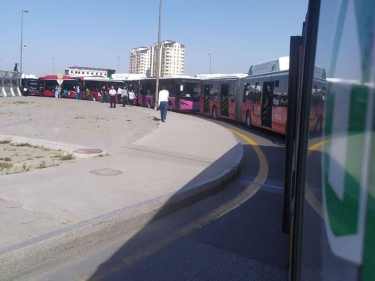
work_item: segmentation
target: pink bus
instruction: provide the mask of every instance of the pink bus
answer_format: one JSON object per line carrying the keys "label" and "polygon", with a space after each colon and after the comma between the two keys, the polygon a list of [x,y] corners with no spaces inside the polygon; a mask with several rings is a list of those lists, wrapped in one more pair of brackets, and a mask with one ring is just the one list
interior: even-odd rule
{"label": "pink bus", "polygon": [[[159,79],[159,92],[164,86],[169,92],[169,97],[168,102],[169,110],[186,111],[199,111],[200,102],[201,84],[201,79],[199,78],[187,76],[167,76]],[[148,78],[140,80],[140,87],[138,95],[138,104],[142,106],[149,107],[154,107],[156,80],[155,78]]]}

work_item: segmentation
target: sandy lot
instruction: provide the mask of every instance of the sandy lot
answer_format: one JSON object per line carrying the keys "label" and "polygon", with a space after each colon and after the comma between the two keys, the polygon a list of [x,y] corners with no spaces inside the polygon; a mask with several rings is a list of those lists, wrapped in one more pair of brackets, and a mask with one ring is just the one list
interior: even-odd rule
{"label": "sandy lot", "polygon": [[79,100],[60,99],[36,97],[17,97],[13,98],[0,98],[0,135],[8,137],[0,137],[0,175],[25,172],[35,169],[39,169],[66,164],[82,160],[62,149],[53,149],[45,145],[25,142],[15,142],[11,136],[32,138],[34,140],[45,140],[94,149],[100,149],[105,152],[95,157],[101,157],[116,153],[121,153],[122,147],[130,144],[152,132],[157,128],[159,121],[153,119],[147,112],[128,106],[124,108],[117,104],[117,109],[111,109],[108,104]]}
{"label": "sandy lot", "polygon": [[58,166],[64,163],[71,163],[80,159],[75,157],[71,153],[67,153],[61,150],[56,150],[41,146],[33,145],[29,143],[19,143],[11,141],[11,139],[6,139],[4,140],[0,140],[0,175],[2,175],[25,172],[35,169],[41,169],[53,166]]}

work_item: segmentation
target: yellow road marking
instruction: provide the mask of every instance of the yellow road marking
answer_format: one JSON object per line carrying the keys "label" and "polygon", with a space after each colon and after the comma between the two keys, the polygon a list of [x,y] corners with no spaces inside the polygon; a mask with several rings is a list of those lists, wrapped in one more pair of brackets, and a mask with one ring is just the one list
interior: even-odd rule
{"label": "yellow road marking", "polygon": [[308,155],[313,151],[315,150],[324,144],[325,144],[331,141],[331,139],[329,139],[327,140],[321,141],[313,145],[308,148]]}
{"label": "yellow road marking", "polygon": [[250,184],[245,190],[229,201],[211,212],[184,227],[178,229],[173,233],[145,247],[138,250],[137,252],[127,256],[122,261],[122,263],[105,270],[92,278],[84,277],[76,280],[83,281],[88,280],[92,281],[105,279],[112,275],[113,273],[120,272],[126,268],[133,265],[137,262],[158,252],[173,242],[179,240],[182,236],[186,236],[202,227],[211,221],[220,217],[241,205],[253,196],[255,195],[267,178],[269,170],[268,167],[268,163],[264,154],[256,142],[250,138],[234,130],[228,129],[239,136],[252,145],[259,159],[260,167],[257,175],[254,181],[255,183]]}
{"label": "yellow road marking", "polygon": [[[312,207],[319,215],[323,220],[324,218],[324,209],[322,204],[319,200],[311,190],[307,182],[304,183],[306,184],[305,195],[306,199]],[[309,147],[308,150],[307,157],[315,150],[321,146],[331,141],[331,139],[329,139],[327,140],[321,141]]]}

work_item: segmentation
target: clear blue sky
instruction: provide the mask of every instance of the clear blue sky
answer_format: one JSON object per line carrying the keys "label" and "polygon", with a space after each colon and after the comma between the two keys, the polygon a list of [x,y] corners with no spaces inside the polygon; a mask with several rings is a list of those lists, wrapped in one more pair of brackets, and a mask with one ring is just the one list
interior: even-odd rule
{"label": "clear blue sky", "polygon": [[[28,46],[23,52],[23,72],[30,74],[40,75],[52,74],[54,57],[55,73],[63,73],[65,68],[73,65],[117,69],[119,55],[120,57],[120,73],[128,72],[129,53],[132,48],[142,46],[148,47],[157,42],[158,14],[159,0],[138,0],[134,1],[116,0],[67,0],[61,1],[39,0],[20,0],[16,1],[3,1],[0,13],[0,24],[2,28],[0,35],[0,57],[3,69],[12,70],[15,63],[20,61],[21,19],[21,10],[30,10],[29,14],[24,14],[23,42]],[[289,54],[289,44],[290,36],[301,35],[302,26],[307,10],[308,0],[264,0],[260,1],[250,0],[163,0],[162,28],[161,40],[173,40],[185,45],[185,74],[190,75],[209,72],[209,58],[208,53],[212,53],[212,73],[220,73],[247,72],[250,65]]]}

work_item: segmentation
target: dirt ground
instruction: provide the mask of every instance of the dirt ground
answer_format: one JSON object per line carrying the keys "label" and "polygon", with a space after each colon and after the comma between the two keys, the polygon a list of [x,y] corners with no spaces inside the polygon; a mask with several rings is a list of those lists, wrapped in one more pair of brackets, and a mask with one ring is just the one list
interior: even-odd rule
{"label": "dirt ground", "polygon": [[81,158],[76,158],[72,155],[61,150],[55,150],[41,146],[33,145],[29,143],[20,143],[14,142],[9,139],[0,140],[0,175],[4,175],[9,174],[25,172],[36,169],[41,169],[53,166],[58,166],[65,163],[73,163]]}
{"label": "dirt ground", "polygon": [[[37,97],[15,97],[11,98],[0,98],[0,176],[9,174],[25,172],[36,169],[41,169],[54,166],[81,161],[81,157],[77,157],[62,150],[53,149],[32,143],[16,143],[11,137],[22,137],[31,139],[57,142],[76,146],[102,150],[111,153],[121,153],[121,148],[128,145],[154,131],[159,123],[152,119],[150,115],[128,106],[124,108],[120,105],[115,109],[109,108],[109,104],[103,104],[88,101]],[[94,157],[108,156],[107,152]]]}

